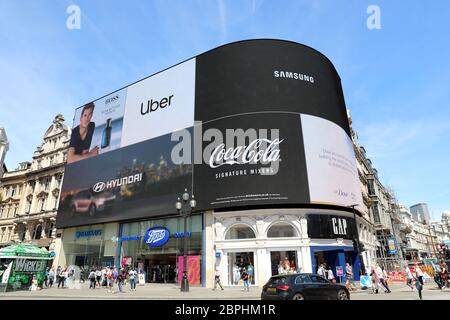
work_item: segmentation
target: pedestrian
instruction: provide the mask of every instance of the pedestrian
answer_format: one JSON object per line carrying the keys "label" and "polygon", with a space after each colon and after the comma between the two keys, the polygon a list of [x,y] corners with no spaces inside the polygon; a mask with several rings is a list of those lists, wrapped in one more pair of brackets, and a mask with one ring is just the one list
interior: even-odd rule
{"label": "pedestrian", "polygon": [[56,270],[56,281],[58,285],[58,289],[61,281],[61,266],[58,266]]}
{"label": "pedestrian", "polygon": [[219,285],[221,289],[221,290],[225,290],[224,289],[221,283],[220,276],[220,272],[218,268],[216,268],[215,275],[214,283],[214,287],[213,290],[216,290],[217,285]]}
{"label": "pedestrian", "polygon": [[435,283],[437,284],[439,289],[442,290],[443,288],[443,283],[441,277],[441,272],[442,272],[441,268],[439,264],[434,264],[432,261],[431,263],[433,268],[434,278]]}
{"label": "pedestrian", "polygon": [[108,292],[114,293],[114,271],[113,269],[108,267],[107,270],[107,276]]}
{"label": "pedestrian", "polygon": [[327,279],[327,275],[324,264],[322,262],[319,266],[318,271],[317,269],[317,274],[325,278],[326,279]]}
{"label": "pedestrian", "polygon": [[416,280],[415,285],[419,295],[419,299],[422,300],[422,296],[423,284],[419,278],[417,277],[414,279]]}
{"label": "pedestrian", "polygon": [[126,271],[122,268],[118,271],[116,280],[118,284],[119,292],[122,293],[124,292],[122,288],[124,282],[126,278]]}
{"label": "pedestrian", "polygon": [[136,281],[137,273],[133,266],[133,268],[129,271],[129,277],[130,281],[131,291],[136,291]]}
{"label": "pedestrian", "polygon": [[379,278],[377,273],[375,267],[372,267],[371,273],[370,274],[372,282],[372,293],[374,294],[378,294],[379,290]]}
{"label": "pedestrian", "polygon": [[442,263],[441,266],[441,273],[440,275],[442,283],[442,287],[443,289],[448,288],[450,287],[450,280],[448,276],[448,269],[446,264],[444,263]]}
{"label": "pedestrian", "polygon": [[406,281],[406,285],[411,288],[411,291],[415,290],[414,289],[414,287],[412,283],[414,278],[412,273],[407,264],[405,267],[405,273],[407,277]]}
{"label": "pedestrian", "polygon": [[350,289],[351,290],[356,290],[356,288],[353,282],[353,273],[351,265],[348,263],[346,263],[346,287]]}
{"label": "pedestrian", "polygon": [[49,281],[49,269],[47,266],[45,273],[45,277],[44,281],[45,287],[48,287]]}
{"label": "pedestrian", "polygon": [[243,280],[244,287],[244,291],[249,291],[249,277],[247,272],[245,268],[243,268],[242,271],[241,275],[241,279]]}
{"label": "pedestrian", "polygon": [[102,282],[101,286],[106,289],[107,288],[108,288],[107,271],[107,267],[105,267],[101,270],[102,278]]}
{"label": "pedestrian", "polygon": [[99,266],[95,272],[95,279],[97,284],[99,288],[101,287],[101,283],[102,273],[100,269],[100,268]]}
{"label": "pedestrian", "polygon": [[377,263],[376,267],[376,271],[379,281],[380,284],[384,287],[385,291],[385,293],[389,293],[391,292],[389,287],[386,282],[386,279],[387,275],[385,272],[384,267],[380,267]]}
{"label": "pedestrian", "polygon": [[94,270],[91,270],[91,271],[88,276],[88,278],[90,282],[89,290],[90,289],[95,289],[96,285],[96,275]]}
{"label": "pedestrian", "polygon": [[61,269],[60,272],[59,277],[58,288],[60,288],[60,285],[63,289],[65,286],[65,279],[66,279],[65,277],[66,273],[65,269]]}
{"label": "pedestrian", "polygon": [[48,278],[49,280],[49,287],[52,287],[54,282],[55,276],[54,268],[52,267],[49,272]]}
{"label": "pedestrian", "polygon": [[336,283],[336,280],[332,270],[330,266],[328,266],[326,272],[327,278],[330,282],[335,283]]}
{"label": "pedestrian", "polygon": [[415,278],[418,279],[418,280],[422,286],[424,285],[423,278],[424,273],[423,272],[419,266],[417,262],[415,264],[415,271],[414,269],[415,274]]}

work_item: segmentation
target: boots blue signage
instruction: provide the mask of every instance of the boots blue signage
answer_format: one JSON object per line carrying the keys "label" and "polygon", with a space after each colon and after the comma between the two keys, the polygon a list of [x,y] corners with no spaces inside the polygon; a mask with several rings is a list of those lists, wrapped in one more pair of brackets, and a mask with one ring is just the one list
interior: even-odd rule
{"label": "boots blue signage", "polygon": [[147,232],[146,231],[144,238],[145,243],[151,247],[159,247],[164,245],[169,239],[170,233],[168,229],[161,227],[155,227],[148,229]]}

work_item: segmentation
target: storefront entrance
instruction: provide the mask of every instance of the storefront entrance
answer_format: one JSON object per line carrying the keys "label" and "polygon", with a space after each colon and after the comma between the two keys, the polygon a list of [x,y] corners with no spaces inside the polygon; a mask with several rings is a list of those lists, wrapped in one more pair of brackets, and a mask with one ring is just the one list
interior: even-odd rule
{"label": "storefront entrance", "polygon": [[146,273],[146,282],[155,283],[177,283],[177,264],[176,266],[177,256],[174,254],[152,254],[154,255],[144,256],[144,269]]}
{"label": "storefront entrance", "polygon": [[[312,265],[313,273],[317,273],[317,271],[320,265],[321,264],[325,263],[327,267],[330,267],[337,282],[341,283],[345,282],[345,269],[346,263],[349,263],[352,268],[354,276],[354,280],[358,281],[360,277],[359,273],[360,267],[360,260],[356,250],[355,252],[352,247],[311,247]],[[338,268],[342,271],[342,275],[338,275]]]}

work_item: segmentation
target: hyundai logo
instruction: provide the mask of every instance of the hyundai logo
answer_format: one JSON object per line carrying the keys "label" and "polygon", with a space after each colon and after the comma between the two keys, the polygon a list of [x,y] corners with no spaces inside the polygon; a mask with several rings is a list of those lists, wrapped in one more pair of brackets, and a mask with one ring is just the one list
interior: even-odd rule
{"label": "hyundai logo", "polygon": [[105,188],[106,184],[103,182],[100,182],[96,183],[93,187],[93,191],[97,193],[103,191]]}

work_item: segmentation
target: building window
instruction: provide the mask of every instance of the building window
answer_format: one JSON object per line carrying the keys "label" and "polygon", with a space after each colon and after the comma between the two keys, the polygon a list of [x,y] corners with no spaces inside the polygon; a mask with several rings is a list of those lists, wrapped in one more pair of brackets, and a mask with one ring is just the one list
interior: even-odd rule
{"label": "building window", "polygon": [[12,187],[11,188],[11,197],[14,197],[16,191],[16,187],[14,186]]}
{"label": "building window", "polygon": [[32,239],[35,240],[41,239],[42,227],[43,226],[39,224],[37,225],[36,225],[33,231]]}
{"label": "building window", "polygon": [[245,239],[251,239],[256,238],[254,231],[248,226],[247,225],[239,224],[240,225],[235,225],[229,229],[227,233],[225,238],[226,240]]}
{"label": "building window", "polygon": [[20,195],[21,193],[22,186],[20,185],[18,185],[17,188],[17,195]]}
{"label": "building window", "polygon": [[2,205],[0,209],[0,218],[4,218],[3,217],[5,210],[5,205]]}
{"label": "building window", "polygon": [[41,169],[42,167],[40,159],[38,162],[37,160],[37,169]]}
{"label": "building window", "polygon": [[49,166],[52,166],[54,162],[54,157],[52,156],[50,157],[49,158]]}
{"label": "building window", "polygon": [[45,209],[46,198],[41,198],[40,201],[40,211],[44,211]]}
{"label": "building window", "polygon": [[50,183],[48,178],[44,179],[44,190],[47,191],[49,190],[49,187]]}
{"label": "building window", "polygon": [[284,223],[277,223],[270,227],[270,228],[267,233],[267,237],[270,238],[295,237],[297,237],[296,233],[294,229],[291,225]]}
{"label": "building window", "polygon": [[18,211],[18,204],[15,204],[14,206],[14,210],[13,217],[15,217],[17,215]]}
{"label": "building window", "polygon": [[249,284],[255,284],[255,279],[254,277],[255,273],[254,260],[254,256],[253,252],[237,252],[235,253],[228,253],[228,258],[229,264],[228,268],[229,280],[229,285],[239,285],[240,280],[241,278],[241,274],[244,269],[246,270],[249,276]]}
{"label": "building window", "polygon": [[379,224],[381,223],[378,209],[378,205],[377,204],[373,204],[372,207],[372,211],[374,222],[374,223]]}
{"label": "building window", "polygon": [[30,213],[31,205],[31,200],[29,200],[27,199],[26,207],[25,212],[26,213],[28,213],[26,214]]}
{"label": "building window", "polygon": [[368,194],[371,195],[375,195],[374,182],[373,180],[368,180]]}

